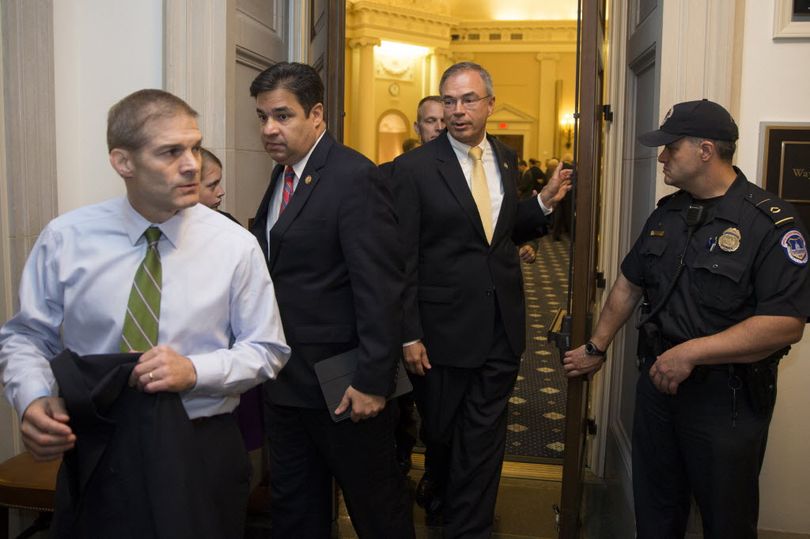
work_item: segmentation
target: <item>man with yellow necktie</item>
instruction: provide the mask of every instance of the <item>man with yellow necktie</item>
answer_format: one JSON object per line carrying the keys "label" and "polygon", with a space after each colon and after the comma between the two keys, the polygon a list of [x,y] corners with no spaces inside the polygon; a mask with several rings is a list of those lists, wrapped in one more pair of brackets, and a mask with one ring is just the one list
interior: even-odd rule
{"label": "man with yellow necktie", "polygon": [[518,170],[516,153],[486,133],[486,122],[493,110],[495,98],[490,75],[482,66],[467,62],[453,65],[441,76],[440,91],[447,130],[434,140],[397,158],[392,165],[392,179],[405,254],[406,287],[403,302],[403,353],[414,383],[414,394],[426,432],[442,456],[434,455],[436,491],[443,501],[445,537],[490,537],[505,445],[507,401],[516,380],[521,355],[525,347],[525,316],[518,245],[545,232],[548,214],[570,189],[570,172],[557,170],[539,196],[519,202],[516,190]]}

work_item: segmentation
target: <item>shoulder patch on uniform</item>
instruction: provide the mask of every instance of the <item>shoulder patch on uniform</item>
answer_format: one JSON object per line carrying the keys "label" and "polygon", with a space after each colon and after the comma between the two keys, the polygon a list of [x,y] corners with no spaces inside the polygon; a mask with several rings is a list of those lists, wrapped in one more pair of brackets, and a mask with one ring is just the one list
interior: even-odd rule
{"label": "shoulder patch on uniform", "polygon": [[780,242],[789,260],[794,264],[802,266],[806,265],[808,261],[808,255],[806,242],[800,231],[796,229],[792,229],[784,234]]}
{"label": "shoulder patch on uniform", "polygon": [[767,192],[754,192],[752,191],[746,199],[758,209],[770,218],[776,227],[793,224],[794,220],[793,210],[782,200],[772,196]]}

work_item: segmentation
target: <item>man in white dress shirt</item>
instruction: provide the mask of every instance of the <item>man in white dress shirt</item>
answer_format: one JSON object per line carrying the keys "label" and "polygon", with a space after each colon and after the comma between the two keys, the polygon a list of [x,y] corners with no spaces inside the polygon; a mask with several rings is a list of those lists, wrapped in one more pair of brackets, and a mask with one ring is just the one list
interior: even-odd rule
{"label": "man in white dress shirt", "polygon": [[[23,443],[38,460],[56,459],[75,446],[77,440],[48,361],[65,347],[81,356],[131,351],[126,334],[137,274],[146,262],[147,228],[159,228],[156,246],[163,279],[159,278],[155,336],[146,338],[147,346],[133,348],[142,353],[132,373],[129,384],[146,393],[177,392],[190,419],[223,425],[216,435],[221,447],[240,448],[241,442],[231,414],[243,391],[278,374],[289,356],[273,289],[260,248],[250,233],[198,202],[201,136],[193,108],[177,97],[161,90],[141,90],[124,98],[109,110],[107,137],[111,165],[125,181],[127,196],[73,210],[51,221],[41,233],[27,261],[20,284],[20,309],[0,330],[0,373],[7,397],[19,413]],[[242,511],[242,515],[224,515],[222,519],[242,526],[247,493],[245,478],[234,476],[247,474],[246,457],[206,446],[210,459],[233,462],[222,467],[228,484],[215,486],[236,498],[221,511]]]}

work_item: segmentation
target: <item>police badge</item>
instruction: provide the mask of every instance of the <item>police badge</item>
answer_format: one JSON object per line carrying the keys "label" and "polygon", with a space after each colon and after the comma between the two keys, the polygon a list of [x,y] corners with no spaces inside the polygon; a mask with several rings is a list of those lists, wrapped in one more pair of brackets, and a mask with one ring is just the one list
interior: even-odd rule
{"label": "police badge", "polygon": [[717,244],[722,251],[729,252],[734,252],[740,247],[741,233],[736,227],[729,227],[718,237]]}

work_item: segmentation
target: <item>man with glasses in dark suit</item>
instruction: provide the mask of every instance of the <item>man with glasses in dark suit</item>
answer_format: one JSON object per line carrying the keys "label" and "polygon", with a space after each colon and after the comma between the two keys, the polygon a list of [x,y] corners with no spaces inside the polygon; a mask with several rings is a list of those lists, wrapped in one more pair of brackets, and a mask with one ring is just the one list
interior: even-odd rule
{"label": "man with glasses in dark suit", "polygon": [[539,196],[519,202],[516,190],[518,170],[516,153],[486,133],[486,121],[493,111],[495,97],[490,74],[478,64],[465,62],[453,65],[441,76],[440,91],[447,130],[434,140],[397,158],[392,165],[392,178],[405,256],[403,354],[415,385],[415,398],[429,438],[444,451],[448,468],[434,477],[443,493],[445,533],[447,537],[490,537],[505,445],[507,401],[514,385],[525,344],[525,318],[521,268],[517,245],[542,234],[548,223],[546,216],[570,189],[569,173],[557,171]]}

